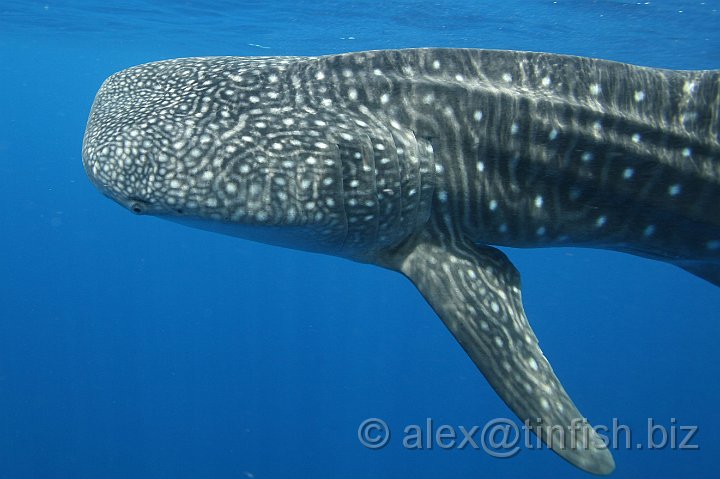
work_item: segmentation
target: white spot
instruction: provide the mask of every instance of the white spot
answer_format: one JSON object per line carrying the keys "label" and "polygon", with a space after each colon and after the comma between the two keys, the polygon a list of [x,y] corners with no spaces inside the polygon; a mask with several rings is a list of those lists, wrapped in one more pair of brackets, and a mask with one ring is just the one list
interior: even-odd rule
{"label": "white spot", "polygon": [[259,121],[261,122],[256,122],[255,125],[258,128],[266,128],[266,126],[267,126],[265,122]]}
{"label": "white spot", "polygon": [[211,181],[214,177],[214,176],[213,172],[208,170],[209,171],[204,171],[202,175],[202,179],[206,181]]}
{"label": "white spot", "polygon": [[528,359],[528,364],[532,370],[537,371],[538,371],[538,365],[535,359],[531,357],[531,358]]}
{"label": "white spot", "polygon": [[352,70],[348,69],[344,69],[342,73],[342,75],[346,78],[350,78],[354,75],[353,74]]}
{"label": "white spot", "polygon": [[537,195],[534,201],[534,203],[535,207],[540,208],[543,206],[543,198],[541,195]]}
{"label": "white spot", "polygon": [[550,86],[550,85],[552,82],[550,77],[548,75],[541,80],[542,85],[546,87]]}
{"label": "white spot", "polygon": [[644,100],[645,96],[645,95],[644,91],[640,90],[634,92],[634,98],[635,102],[640,102]]}
{"label": "white spot", "polygon": [[456,74],[455,77],[456,81],[457,81],[461,82],[465,80],[464,79],[463,75],[459,74]]}
{"label": "white spot", "polygon": [[381,76],[383,74],[381,70],[376,68],[376,69],[373,70],[373,74],[377,76]]}
{"label": "white spot", "polygon": [[589,162],[593,160],[594,156],[592,152],[585,151],[581,156],[581,160],[584,162]]}
{"label": "white spot", "polygon": [[258,196],[262,191],[262,187],[258,184],[256,183],[252,183],[249,188],[249,192],[251,196]]}
{"label": "white spot", "polygon": [[550,141],[552,141],[556,139],[558,135],[558,131],[557,130],[553,128],[549,134],[548,137]]}
{"label": "white spot", "polygon": [[697,119],[697,112],[686,112],[681,115],[681,121],[682,123],[693,122]]}
{"label": "white spot", "polygon": [[332,106],[332,100],[327,98],[325,98],[321,100],[321,105],[325,107],[329,107]]}
{"label": "white spot", "polygon": [[320,149],[324,149],[328,148],[328,145],[326,143],[322,142],[316,142],[314,146]]}
{"label": "white spot", "polygon": [[324,72],[320,71],[316,74],[315,78],[318,80],[322,80],[325,79],[325,75]]}
{"label": "white spot", "polygon": [[634,133],[631,138],[632,142],[637,143],[639,143],[641,140],[641,135],[638,133]]}
{"label": "white spot", "polygon": [[235,194],[237,191],[237,185],[234,183],[227,183],[225,186],[225,191],[229,194]]}
{"label": "white spot", "polygon": [[304,161],[309,165],[315,165],[317,162],[316,158],[312,156],[310,156]]}
{"label": "white spot", "polygon": [[504,342],[503,342],[502,338],[496,336],[494,339],[495,344],[499,347],[503,347],[504,346]]}
{"label": "white spot", "polygon": [[448,197],[448,195],[446,191],[439,191],[438,193],[438,197],[439,201],[443,202],[443,203],[447,201]]}
{"label": "white spot", "polygon": [[301,188],[304,189],[308,189],[311,185],[311,181],[308,179],[303,179],[301,182]]}
{"label": "white spot", "polygon": [[440,63],[438,60],[434,60],[432,64],[432,67],[436,70],[440,69],[441,64]]}
{"label": "white spot", "polygon": [[256,96],[251,96],[247,99],[252,103],[258,103],[260,100],[260,98]]}
{"label": "white spot", "polygon": [[512,82],[513,79],[511,74],[509,73],[503,73],[502,78],[506,83],[508,83]]}
{"label": "white spot", "polygon": [[245,174],[250,172],[250,166],[246,164],[242,164],[239,169],[241,173]]}
{"label": "white spot", "polygon": [[489,203],[489,208],[491,211],[495,211],[497,208],[498,204],[496,200],[491,200]]}
{"label": "white spot", "polygon": [[626,168],[623,172],[623,177],[626,181],[627,180],[633,177],[634,173],[634,169],[632,168]]}
{"label": "white spot", "polygon": [[683,158],[684,157],[690,157],[692,154],[692,150],[689,148],[684,148],[682,151]]}
{"label": "white spot", "polygon": [[602,125],[600,121],[597,121],[593,123],[592,128],[598,132],[601,130],[602,130]]}
{"label": "white spot", "polygon": [[490,307],[491,305],[491,308],[494,313],[498,313],[500,310],[499,304],[495,301],[492,301]]}
{"label": "white spot", "polygon": [[276,150],[281,150],[283,149],[283,145],[281,143],[277,143],[277,142],[272,144],[272,148]]}
{"label": "white spot", "polygon": [[473,117],[475,121],[481,121],[483,117],[483,112],[478,110],[474,112]]}
{"label": "white spot", "polygon": [[512,123],[511,128],[511,134],[514,135],[518,133],[519,129],[519,127],[517,123]]}
{"label": "white spot", "polygon": [[478,161],[476,165],[476,167],[479,172],[483,172],[485,168],[485,166],[483,162],[482,161]]}
{"label": "white spot", "polygon": [[350,88],[348,91],[348,95],[351,100],[357,100],[358,96],[358,91],[354,88]]}
{"label": "white spot", "polygon": [[355,179],[354,179],[350,181],[349,185],[353,188],[357,188],[359,185],[359,180]]}
{"label": "white spot", "polygon": [[284,125],[289,126],[293,125],[294,123],[294,119],[290,118],[284,118],[282,121]]}
{"label": "white spot", "polygon": [[689,82],[685,82],[683,86],[683,91],[687,94],[693,94],[696,88],[696,84],[693,80]]}
{"label": "white spot", "polygon": [[170,182],[170,186],[172,189],[176,189],[180,188],[180,184],[179,180],[175,179],[172,179]]}
{"label": "white spot", "polygon": [[271,74],[268,78],[269,82],[271,83],[275,83],[279,80],[278,79],[277,75],[273,74]]}
{"label": "white spot", "polygon": [[720,249],[720,240],[711,240],[706,243],[706,248],[709,250],[716,250]]}
{"label": "white spot", "polygon": [[606,216],[603,215],[598,217],[595,223],[596,227],[600,228],[601,227],[605,225],[607,220]]}
{"label": "white spot", "polygon": [[388,103],[390,98],[389,95],[390,94],[385,93],[381,95],[380,100],[382,104],[384,104]]}
{"label": "white spot", "polygon": [[668,193],[669,195],[674,196],[678,195],[681,191],[681,186],[678,184],[673,184],[675,185],[671,185],[668,189]]}
{"label": "white spot", "polygon": [[596,96],[597,96],[602,92],[601,87],[600,85],[596,83],[597,84],[592,84],[590,87],[590,91],[591,95]]}
{"label": "white spot", "polygon": [[649,225],[644,229],[643,234],[646,237],[648,237],[653,235],[655,231],[655,226],[653,225]]}
{"label": "white spot", "polygon": [[542,397],[540,400],[541,407],[546,411],[550,409],[550,405],[548,400],[546,398]]}

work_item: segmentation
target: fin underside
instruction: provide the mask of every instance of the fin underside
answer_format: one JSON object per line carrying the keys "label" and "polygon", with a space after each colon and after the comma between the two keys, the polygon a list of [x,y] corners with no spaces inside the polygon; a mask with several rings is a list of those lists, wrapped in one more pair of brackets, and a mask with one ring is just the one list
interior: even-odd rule
{"label": "fin underside", "polygon": [[403,273],[413,282],[505,403],[554,451],[575,466],[594,474],[610,474],[615,466],[612,456],[606,445],[582,416],[562,386],[540,348],[537,339],[528,322],[522,305],[519,274],[503,253],[491,247],[479,247],[462,239],[459,235],[433,233],[425,230],[412,238],[399,249],[383,257],[379,264]]}

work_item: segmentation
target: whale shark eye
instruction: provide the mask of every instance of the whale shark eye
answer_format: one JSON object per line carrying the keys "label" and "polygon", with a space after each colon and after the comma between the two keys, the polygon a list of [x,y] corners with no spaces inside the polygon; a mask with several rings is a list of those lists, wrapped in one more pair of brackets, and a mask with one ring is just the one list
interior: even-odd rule
{"label": "whale shark eye", "polygon": [[130,198],[132,199],[129,205],[129,208],[133,213],[138,214],[143,214],[146,210],[146,205],[142,201],[135,199]]}

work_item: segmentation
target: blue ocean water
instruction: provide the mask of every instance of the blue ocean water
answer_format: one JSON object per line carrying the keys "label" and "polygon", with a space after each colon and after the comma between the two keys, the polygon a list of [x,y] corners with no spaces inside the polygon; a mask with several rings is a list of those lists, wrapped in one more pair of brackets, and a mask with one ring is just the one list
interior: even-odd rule
{"label": "blue ocean water", "polygon": [[[416,0],[186,2],[4,1],[0,6],[0,188],[2,231],[0,238],[0,478],[65,478],[496,477],[588,477],[548,451],[523,448],[512,458],[498,459],[477,448],[408,450],[401,445],[405,425],[481,426],[496,418],[513,417],[410,283],[398,274],[338,259],[276,248],[186,228],[154,218],[133,216],[98,193],[86,179],[79,156],[86,118],[96,90],[107,75],[141,62],[181,56],[212,55],[310,55],[368,49],[431,46],[525,49],[592,56],[658,67],[693,69],[720,69],[720,1],[524,1]],[[719,384],[720,291],[671,266],[616,253],[575,249],[507,250],[523,277],[525,307],[545,352],[568,391],[593,424],[612,425],[614,419],[633,432],[631,448],[616,448],[617,478],[718,477],[720,450]],[[358,443],[357,427],[368,417],[383,418],[393,432],[387,447],[372,451]],[[649,420],[677,433],[675,447],[645,448]],[[677,447],[688,429],[697,426],[691,449]]]}

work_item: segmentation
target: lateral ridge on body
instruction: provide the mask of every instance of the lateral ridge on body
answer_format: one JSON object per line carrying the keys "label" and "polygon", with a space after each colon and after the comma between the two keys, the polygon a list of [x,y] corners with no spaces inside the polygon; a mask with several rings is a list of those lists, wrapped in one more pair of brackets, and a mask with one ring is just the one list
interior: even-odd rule
{"label": "lateral ridge on body", "polygon": [[214,57],[167,60],[133,67],[111,76],[98,91],[83,140],[83,162],[89,177],[103,193],[130,210],[257,241],[348,258],[402,272],[416,286],[506,404],[564,459],[593,474],[608,474],[615,468],[612,456],[565,391],[542,352],[523,310],[519,274],[504,254],[490,245],[518,247],[577,246],[617,250],[672,263],[715,284],[720,284],[720,73],[716,71],[669,71],[593,59],[542,53],[461,49],[412,49],[362,52],[317,57]]}

